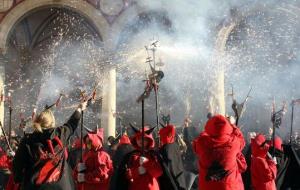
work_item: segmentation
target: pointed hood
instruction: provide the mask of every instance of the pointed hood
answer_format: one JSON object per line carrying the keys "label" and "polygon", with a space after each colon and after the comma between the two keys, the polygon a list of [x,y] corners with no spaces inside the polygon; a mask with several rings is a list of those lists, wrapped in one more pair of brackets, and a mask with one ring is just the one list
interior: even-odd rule
{"label": "pointed hood", "polygon": [[96,150],[99,146],[103,147],[103,140],[104,132],[103,128],[99,128],[99,129],[94,130],[96,131],[87,130],[88,132],[86,136],[85,137],[85,141],[87,137],[88,138],[91,140],[92,144],[92,149]]}
{"label": "pointed hood", "polygon": [[[281,138],[279,137],[275,137],[275,141],[274,139],[275,143],[275,149],[282,151],[283,151],[282,142]],[[273,146],[273,140],[271,140],[270,144],[271,142],[271,146]]]}
{"label": "pointed hood", "polygon": [[129,137],[127,135],[123,135],[120,139],[119,145],[126,144],[131,144]]}
{"label": "pointed hood", "polygon": [[[145,127],[145,134],[144,138],[147,139],[148,139],[149,142],[148,147],[144,147],[147,149],[153,149],[155,146],[155,142],[152,135],[152,131],[153,131],[155,127],[150,129],[147,127]],[[133,127],[132,127],[135,133],[135,134],[131,139],[131,143],[136,149],[140,149],[140,148],[137,144],[137,140],[142,139],[142,129],[139,130]]]}
{"label": "pointed hood", "polygon": [[269,145],[266,140],[265,136],[261,134],[259,134],[253,139],[251,139],[251,147],[252,155],[256,157],[260,157],[264,158],[266,155],[269,149]]}
{"label": "pointed hood", "polygon": [[166,144],[170,144],[175,142],[175,137],[176,133],[175,126],[170,124],[165,127],[161,128],[159,132],[161,145],[162,146]]}
{"label": "pointed hood", "polygon": [[208,135],[212,137],[212,138],[221,139],[225,136],[227,135],[231,135],[233,132],[233,128],[229,122],[224,116],[220,115],[215,115],[217,116],[214,116],[210,119],[207,122],[205,126],[205,131]]}

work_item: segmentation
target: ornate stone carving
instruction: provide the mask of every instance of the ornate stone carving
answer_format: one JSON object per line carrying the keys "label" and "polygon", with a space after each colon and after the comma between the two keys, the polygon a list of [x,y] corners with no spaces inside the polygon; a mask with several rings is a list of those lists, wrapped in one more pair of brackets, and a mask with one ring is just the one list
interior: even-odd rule
{"label": "ornate stone carving", "polygon": [[113,16],[114,15],[118,15],[122,10],[124,6],[124,4],[123,0],[101,0],[100,3],[100,8],[103,13],[107,15]]}
{"label": "ornate stone carving", "polygon": [[12,7],[13,3],[13,0],[0,0],[0,12],[4,12],[8,10]]}

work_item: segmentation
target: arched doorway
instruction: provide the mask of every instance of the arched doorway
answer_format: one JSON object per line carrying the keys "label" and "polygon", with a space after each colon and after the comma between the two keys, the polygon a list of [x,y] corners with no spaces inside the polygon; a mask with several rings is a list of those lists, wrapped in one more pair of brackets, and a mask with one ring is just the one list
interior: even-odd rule
{"label": "arched doorway", "polygon": [[24,1],[16,6],[9,12],[1,22],[0,35],[0,48],[5,52],[7,41],[9,35],[11,30],[16,23],[24,17],[33,12],[39,9],[42,9],[46,7],[50,8],[51,7],[63,7],[71,9],[76,12],[77,12],[83,16],[94,26],[96,31],[100,34],[104,40],[108,40],[109,30],[109,25],[105,19],[93,6],[88,3],[84,1],[76,1],[62,0],[58,1],[46,0],[31,0],[29,1]]}
{"label": "arched doorway", "polygon": [[[232,12],[232,17],[224,21],[223,26],[219,32],[216,44],[215,62],[220,61],[223,68],[225,68],[224,73],[223,88],[227,92],[231,90],[230,84],[234,84],[238,93],[237,97],[240,103],[245,97],[247,92],[252,85],[254,88],[252,94],[253,98],[249,104],[247,114],[244,119],[244,123],[245,131],[252,130],[263,132],[267,132],[269,127],[272,125],[270,121],[270,115],[272,107],[272,102],[275,96],[277,109],[281,106],[283,101],[289,102],[299,96],[298,76],[297,72],[299,65],[297,56],[300,46],[299,31],[299,10],[300,8],[299,3],[291,3],[284,2],[276,4],[262,4],[258,3],[250,7],[243,7]],[[284,120],[282,130],[278,132],[283,135],[289,132],[289,115]],[[230,97],[225,97],[225,92],[223,97],[229,100],[227,107],[229,113],[231,102]],[[219,83],[220,87],[223,84]]]}
{"label": "arched doorway", "polygon": [[[80,90],[87,90],[87,93],[91,93],[93,87],[97,84],[97,88],[101,89],[105,58],[106,60],[102,35],[95,26],[89,19],[69,8],[55,7],[50,6],[38,9],[27,14],[15,23],[9,34],[6,45],[6,52],[5,75],[6,90],[11,92],[13,100],[13,128],[17,129],[20,121],[20,114],[27,118],[31,115],[33,107],[37,106],[40,112],[46,104],[50,104],[62,93],[67,94],[57,112],[56,117],[58,124],[62,124],[74,109],[74,105],[78,103]],[[86,120],[85,125],[93,127],[100,122],[101,102],[99,99],[85,116]],[[6,119],[5,123],[7,127],[8,120]],[[8,118],[6,111],[6,118]]]}

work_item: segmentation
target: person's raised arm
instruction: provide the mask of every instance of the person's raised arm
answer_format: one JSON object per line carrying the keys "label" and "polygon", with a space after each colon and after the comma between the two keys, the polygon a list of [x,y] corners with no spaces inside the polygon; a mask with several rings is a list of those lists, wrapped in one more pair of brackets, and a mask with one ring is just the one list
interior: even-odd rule
{"label": "person's raised arm", "polygon": [[70,134],[69,135],[73,134],[73,132],[77,129],[79,122],[80,121],[82,112],[87,108],[87,101],[83,101],[85,102],[80,103],[78,107],[74,113],[73,113],[69,119],[64,125],[63,127],[65,127],[69,129],[70,130],[68,130]]}

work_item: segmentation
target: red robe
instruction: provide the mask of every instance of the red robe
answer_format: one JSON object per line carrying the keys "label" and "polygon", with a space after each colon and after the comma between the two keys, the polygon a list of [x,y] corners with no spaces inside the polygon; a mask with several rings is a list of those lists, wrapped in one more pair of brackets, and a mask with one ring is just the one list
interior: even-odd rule
{"label": "red robe", "polygon": [[[135,135],[131,140],[131,141],[133,145],[138,151],[129,158],[127,174],[126,172],[127,179],[129,180],[129,185],[128,190],[159,190],[158,177],[160,177],[163,173],[162,169],[158,160],[151,150],[153,149],[155,145],[154,140],[151,134],[148,134],[145,132],[145,139],[149,139],[149,146],[144,148],[151,151],[146,151],[144,156],[148,159],[142,166],[146,169],[146,173],[142,175],[139,174],[138,169],[140,167],[140,163],[139,163],[141,155],[141,151],[139,146],[137,144],[137,139],[138,139],[142,138],[142,134],[139,130]],[[149,129],[145,127],[145,131]]]}
{"label": "red robe", "polygon": [[[194,150],[197,155],[199,159],[199,189],[203,190],[243,190],[244,188],[241,173],[245,171],[247,166],[245,159],[241,151],[244,147],[245,143],[243,136],[239,129],[228,122],[226,118],[220,115],[218,115],[211,118],[206,124],[205,129],[198,138],[194,140],[193,145]],[[221,179],[215,180],[208,179],[208,173],[213,164],[216,163],[227,172]]]}
{"label": "red robe", "polygon": [[[84,162],[86,166],[86,170],[84,172],[85,178],[85,182],[81,183],[78,185],[78,189],[89,190],[108,190],[109,188],[109,181],[111,176],[113,172],[113,166],[112,161],[109,155],[101,148],[98,147],[102,147],[103,137],[103,129],[99,129],[97,133],[96,134],[90,133],[85,137],[90,139],[92,143],[92,145],[91,149],[84,153],[83,158],[83,162]],[[76,167],[75,173],[75,177],[77,177],[77,169]]]}
{"label": "red robe", "polygon": [[3,151],[3,150],[0,146],[0,169],[3,170],[9,170],[10,168],[10,162],[8,157],[5,151]]}
{"label": "red robe", "polygon": [[160,129],[159,133],[160,137],[160,145],[161,147],[166,144],[170,144],[175,142],[175,138],[176,134],[175,126],[171,125],[168,125],[164,127],[165,128]]}
{"label": "red robe", "polygon": [[140,165],[139,162],[141,154],[135,154],[129,159],[130,167],[127,172],[127,177],[130,182],[129,186],[129,190],[159,190],[159,186],[157,178],[162,175],[162,170],[158,161],[158,160],[151,155],[146,153],[145,156],[148,160],[143,166],[146,170],[146,173],[142,175],[139,174],[138,169]]}
{"label": "red robe", "polygon": [[84,154],[84,156],[83,160],[87,168],[85,172],[85,182],[83,183],[84,189],[85,190],[95,190],[93,189],[102,190],[108,190],[109,186],[109,181],[111,174],[112,176],[113,169],[112,162],[109,155],[104,151],[103,150],[97,151],[95,151],[91,150]]}
{"label": "red robe", "polygon": [[[12,163],[11,161],[13,160],[9,159],[9,158],[5,152],[0,148],[0,169],[3,170],[7,170],[11,171],[12,167]],[[6,185],[6,190],[17,190],[19,189],[19,185],[14,182],[14,178],[13,174],[10,174],[8,181]]]}
{"label": "red robe", "polygon": [[251,178],[253,190],[276,190],[276,186],[275,183],[277,168],[276,170],[276,165],[271,159],[267,158],[267,154],[269,147],[268,143],[263,146],[262,145],[265,141],[265,137],[261,134],[256,136],[256,138],[251,140],[251,149],[252,153],[251,162]]}
{"label": "red robe", "polygon": [[14,181],[14,177],[12,173],[10,176],[7,184],[5,190],[19,190],[20,189],[20,185],[15,183]]}

